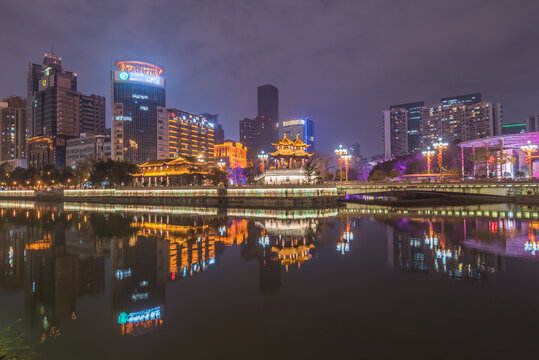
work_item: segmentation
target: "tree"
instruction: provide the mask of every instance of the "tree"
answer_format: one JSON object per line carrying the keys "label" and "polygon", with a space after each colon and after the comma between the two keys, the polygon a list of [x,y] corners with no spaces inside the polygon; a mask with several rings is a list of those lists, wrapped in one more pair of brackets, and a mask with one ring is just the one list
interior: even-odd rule
{"label": "tree", "polygon": [[97,186],[107,185],[116,186],[130,183],[132,180],[132,174],[136,173],[138,169],[136,165],[126,162],[108,159],[108,160],[96,162],[90,177],[90,181]]}
{"label": "tree", "polygon": [[227,173],[221,170],[217,167],[212,167],[214,168],[211,168],[206,176],[206,179],[210,181],[213,185],[217,186],[221,184],[226,184],[227,182]]}
{"label": "tree", "polygon": [[395,179],[396,178],[400,175],[398,171],[394,169],[389,172],[389,176],[391,179]]}
{"label": "tree", "polygon": [[369,180],[377,181],[382,180],[386,180],[387,176],[385,172],[383,170],[379,169],[372,172],[369,177]]}
{"label": "tree", "polygon": [[315,184],[319,183],[323,180],[322,179],[320,175],[320,171],[314,162],[314,159],[309,159],[305,164],[303,168],[303,172],[306,179],[306,183],[309,184]]}

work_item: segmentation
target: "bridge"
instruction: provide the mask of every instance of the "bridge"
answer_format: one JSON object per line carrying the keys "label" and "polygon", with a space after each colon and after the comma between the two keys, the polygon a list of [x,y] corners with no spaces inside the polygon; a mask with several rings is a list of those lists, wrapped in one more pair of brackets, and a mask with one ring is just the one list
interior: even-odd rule
{"label": "bridge", "polygon": [[539,196],[539,183],[515,182],[502,182],[468,183],[464,182],[452,183],[401,183],[397,182],[387,183],[372,183],[358,182],[354,183],[350,182],[341,184],[337,183],[338,194],[342,197],[349,195],[378,195],[407,192],[414,193],[429,193],[454,194],[475,196],[505,197],[508,199],[521,199],[524,197],[530,197]]}

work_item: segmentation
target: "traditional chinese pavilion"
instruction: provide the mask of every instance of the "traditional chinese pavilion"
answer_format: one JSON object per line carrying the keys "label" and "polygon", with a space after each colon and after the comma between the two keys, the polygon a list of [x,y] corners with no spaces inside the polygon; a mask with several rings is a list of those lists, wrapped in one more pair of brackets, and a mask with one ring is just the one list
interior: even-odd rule
{"label": "traditional chinese pavilion", "polygon": [[307,148],[311,146],[300,140],[298,135],[296,135],[296,139],[293,141],[287,137],[285,133],[282,139],[278,143],[272,144],[277,150],[269,154],[276,160],[277,168],[280,169],[293,169],[302,168],[304,165],[306,160],[313,155],[307,152]]}
{"label": "traditional chinese pavilion", "polygon": [[303,167],[309,157],[314,155],[307,152],[309,145],[299,139],[298,135],[294,141],[286,137],[286,133],[281,140],[273,145],[277,151],[268,154],[275,160],[275,166],[266,171],[259,177],[256,180],[264,184],[272,185],[289,184],[304,184],[307,180],[303,170]]}
{"label": "traditional chinese pavilion", "polygon": [[140,169],[138,174],[133,175],[136,185],[143,186],[155,186],[164,185],[169,186],[188,185],[192,183],[196,174],[206,174],[206,172],[197,161],[191,160],[180,156],[179,158],[160,160],[152,160],[137,166]]}

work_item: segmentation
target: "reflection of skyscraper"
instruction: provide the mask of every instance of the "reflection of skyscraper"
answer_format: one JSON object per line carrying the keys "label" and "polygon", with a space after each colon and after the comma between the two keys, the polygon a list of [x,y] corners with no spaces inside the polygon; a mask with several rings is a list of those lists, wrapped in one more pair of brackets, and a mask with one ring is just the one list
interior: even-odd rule
{"label": "reflection of skyscraper", "polygon": [[112,275],[112,295],[113,321],[119,328],[121,335],[129,334],[134,335],[139,335],[153,330],[162,324],[164,315],[165,291],[166,280],[169,267],[168,260],[168,244],[163,238],[143,235],[135,235],[129,238],[113,239],[111,249]]}
{"label": "reflection of skyscraper", "polygon": [[[504,269],[504,258],[494,253],[484,252],[470,247],[464,246],[454,239],[464,239],[464,228],[458,224],[450,223],[442,220],[438,223],[427,222],[414,224],[421,225],[420,230],[414,226],[413,230],[401,228],[392,229],[400,225],[387,225],[388,263],[398,271],[413,272],[424,272],[446,274],[449,278],[483,280],[490,274]],[[468,233],[472,230],[468,224]],[[449,238],[446,234],[450,234]]]}

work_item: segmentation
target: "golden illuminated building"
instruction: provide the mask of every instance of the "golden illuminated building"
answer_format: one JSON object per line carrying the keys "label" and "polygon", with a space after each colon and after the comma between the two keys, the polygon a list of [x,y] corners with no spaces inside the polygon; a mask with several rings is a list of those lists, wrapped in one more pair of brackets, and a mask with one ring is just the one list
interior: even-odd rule
{"label": "golden illuminated building", "polygon": [[168,185],[185,185],[191,181],[183,176],[195,173],[204,174],[208,172],[204,169],[204,164],[195,160],[190,160],[183,157],[178,157],[174,159],[160,160],[152,160],[144,163],[138,166],[139,172],[133,175],[136,185]]}
{"label": "golden illuminated building", "polygon": [[178,109],[168,109],[168,121],[160,133],[158,140],[158,158],[169,158],[192,157],[204,163],[214,163],[214,149],[215,137],[214,130],[215,124],[209,121],[203,116],[194,114]]}
{"label": "golden illuminated building", "polygon": [[226,162],[228,168],[247,168],[247,147],[240,143],[231,140],[227,140],[222,144],[214,146],[214,158],[217,163],[221,160]]}

